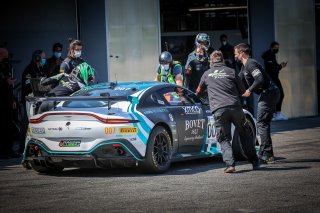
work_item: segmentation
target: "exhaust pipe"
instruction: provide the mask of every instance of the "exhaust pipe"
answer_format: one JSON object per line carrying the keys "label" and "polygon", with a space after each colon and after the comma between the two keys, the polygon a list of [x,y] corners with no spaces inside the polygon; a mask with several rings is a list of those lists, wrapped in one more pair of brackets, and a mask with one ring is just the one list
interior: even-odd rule
{"label": "exhaust pipe", "polygon": [[116,147],[115,150],[117,153],[117,154],[121,156],[125,154],[125,151],[120,147]]}

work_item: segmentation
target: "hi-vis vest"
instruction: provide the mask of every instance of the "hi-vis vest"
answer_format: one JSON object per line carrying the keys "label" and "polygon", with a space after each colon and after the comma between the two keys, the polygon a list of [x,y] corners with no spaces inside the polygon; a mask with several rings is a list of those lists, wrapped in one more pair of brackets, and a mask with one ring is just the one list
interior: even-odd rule
{"label": "hi-vis vest", "polygon": [[161,65],[160,67],[159,65],[158,72],[159,76],[160,74],[160,80],[161,82],[165,82],[175,84],[175,75],[173,75],[172,71],[174,71],[172,70],[178,66],[182,66],[178,63],[176,64],[171,65],[168,71],[164,70]]}

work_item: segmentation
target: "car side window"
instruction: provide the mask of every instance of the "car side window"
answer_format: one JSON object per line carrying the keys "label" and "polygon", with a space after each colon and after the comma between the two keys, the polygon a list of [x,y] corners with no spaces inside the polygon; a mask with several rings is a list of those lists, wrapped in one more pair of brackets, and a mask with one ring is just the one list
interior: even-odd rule
{"label": "car side window", "polygon": [[165,98],[169,105],[175,106],[186,105],[191,105],[192,103],[187,97],[179,93],[174,91],[175,92],[170,92],[163,94],[164,99]]}
{"label": "car side window", "polygon": [[139,103],[139,107],[145,107],[158,106],[165,105],[165,102],[159,98],[159,96],[155,93],[153,93],[149,95],[144,99],[144,101]]}
{"label": "car side window", "polygon": [[186,96],[185,89],[183,88],[172,86],[173,87],[168,87],[160,90],[158,93],[163,99],[167,104],[167,105],[176,106],[192,105],[195,102]]}

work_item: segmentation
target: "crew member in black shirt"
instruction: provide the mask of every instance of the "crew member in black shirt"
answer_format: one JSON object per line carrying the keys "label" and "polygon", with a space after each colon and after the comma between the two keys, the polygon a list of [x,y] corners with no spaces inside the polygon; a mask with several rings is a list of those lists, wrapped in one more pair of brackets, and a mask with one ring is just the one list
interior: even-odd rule
{"label": "crew member in black shirt", "polygon": [[195,59],[189,63],[188,67],[185,72],[185,86],[190,90],[194,92],[196,92],[196,90],[199,84],[201,78],[205,71],[207,71],[210,67],[209,68],[209,63],[206,51],[204,46],[198,46],[195,51],[196,53],[196,59]]}
{"label": "crew member in black shirt", "polygon": [[231,135],[231,124],[233,123],[239,133],[242,147],[250,163],[252,163],[254,170],[260,168],[259,161],[255,149],[254,144],[248,140],[246,128],[248,127],[244,113],[241,106],[240,97],[245,91],[245,88],[240,78],[236,74],[234,69],[230,68],[225,65],[221,51],[215,51],[211,54],[210,59],[211,69],[205,72],[201,79],[197,92],[199,96],[203,96],[207,90],[209,99],[210,107],[214,116],[218,142],[220,142],[223,159],[227,167],[224,173],[231,173],[235,172],[235,163],[231,143],[232,136]]}
{"label": "crew member in black shirt", "polygon": [[270,44],[270,49],[265,52],[262,55],[262,59],[263,57],[266,72],[267,72],[280,91],[280,97],[278,102],[276,106],[276,112],[273,116],[273,120],[285,120],[289,119],[283,114],[281,112],[282,103],[284,98],[284,93],[283,88],[281,82],[279,78],[279,73],[282,69],[286,67],[287,63],[288,62],[281,62],[280,65],[277,61],[276,56],[279,50],[279,46],[280,46],[278,42],[275,41]]}
{"label": "crew member in black shirt", "polygon": [[242,43],[235,46],[235,58],[243,64],[240,72],[240,76],[244,78],[248,86],[248,87],[243,96],[248,97],[254,92],[259,95],[258,101],[257,118],[257,122],[258,132],[261,139],[261,143],[259,152],[259,156],[260,160],[264,163],[274,163],[274,155],[273,151],[271,135],[270,130],[270,123],[278,101],[280,96],[280,93],[278,88],[269,76],[258,62],[254,59],[250,58],[250,47],[246,44]]}

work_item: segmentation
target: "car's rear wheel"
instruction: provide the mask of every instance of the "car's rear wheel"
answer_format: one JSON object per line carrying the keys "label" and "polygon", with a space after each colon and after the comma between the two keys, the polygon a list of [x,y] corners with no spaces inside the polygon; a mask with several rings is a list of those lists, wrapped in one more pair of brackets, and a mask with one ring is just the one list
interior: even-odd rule
{"label": "car's rear wheel", "polygon": [[[240,138],[238,133],[236,129],[235,129],[233,137],[232,145],[233,151],[234,156],[236,160],[244,160],[246,159],[246,155],[245,155],[240,142]],[[254,147],[256,144],[256,133],[255,126],[252,122],[252,121],[247,118],[246,119],[247,123],[247,127],[246,129],[248,136],[248,138],[249,142],[253,144]]]}
{"label": "car's rear wheel", "polygon": [[46,163],[43,161],[31,161],[29,162],[32,168],[33,169],[38,172],[41,173],[57,173],[62,172],[64,168],[60,166],[55,165]]}
{"label": "car's rear wheel", "polygon": [[151,173],[162,173],[166,171],[170,166],[172,159],[172,144],[170,136],[165,128],[161,126],[156,126],[152,131],[149,137],[147,145],[146,155],[144,160],[141,164],[141,168],[142,168],[144,172]]}

